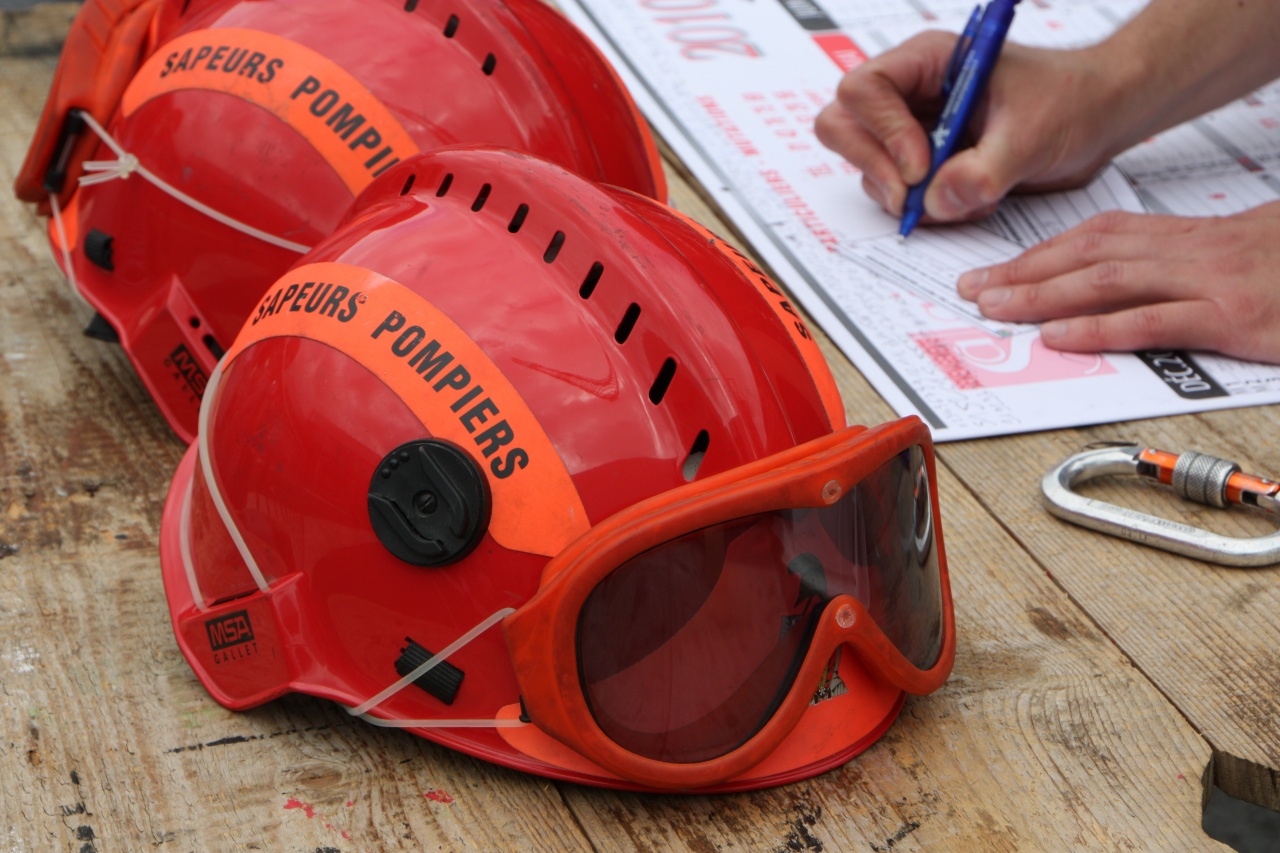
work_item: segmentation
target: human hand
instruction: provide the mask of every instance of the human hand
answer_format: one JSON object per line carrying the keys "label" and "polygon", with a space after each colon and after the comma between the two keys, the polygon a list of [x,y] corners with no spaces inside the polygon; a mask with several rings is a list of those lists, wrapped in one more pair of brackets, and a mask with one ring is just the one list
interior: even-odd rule
{"label": "human hand", "polygon": [[[1044,190],[1076,186],[1088,179],[1123,145],[1124,128],[1116,116],[1116,60],[1102,48],[1071,51],[1043,50],[1007,43],[970,130],[977,139],[976,145],[953,156],[938,170],[924,199],[928,220],[949,222],[987,215],[1010,189]],[[823,109],[814,126],[819,140],[863,171],[863,189],[889,213],[900,215],[908,187],[923,180],[929,168],[930,152],[926,131],[942,108],[941,88],[957,36],[933,30],[922,34],[848,72],[838,85],[837,100]]]}
{"label": "human hand", "polygon": [[1244,359],[1280,363],[1280,202],[1273,202],[1233,216],[1197,218],[1111,212],[1099,215],[1038,245],[1008,263],[964,273],[957,285],[960,296],[977,302],[982,314],[993,319],[1020,322],[1042,322],[1041,341],[1055,349],[1080,352],[1146,350],[1167,348],[1209,350]]}

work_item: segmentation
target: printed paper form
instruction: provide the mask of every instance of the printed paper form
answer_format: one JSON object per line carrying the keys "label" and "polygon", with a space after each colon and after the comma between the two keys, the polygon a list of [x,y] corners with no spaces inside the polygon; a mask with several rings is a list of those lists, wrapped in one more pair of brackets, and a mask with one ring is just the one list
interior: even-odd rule
{"label": "printed paper form", "polygon": [[1174,128],[1152,141],[1139,145],[1117,158],[1116,163],[1136,189],[1146,209],[1152,212],[1182,215],[1229,215],[1280,198],[1280,177],[1273,170],[1280,167],[1280,84],[1273,84],[1248,97],[1215,112]]}
{"label": "printed paper form", "polygon": [[992,216],[978,225],[955,228],[925,228],[913,233],[908,244],[897,241],[897,222],[886,218],[889,232],[862,239],[842,239],[837,248],[838,253],[922,299],[969,318],[974,324],[996,335],[1036,333],[1036,325],[1014,324],[987,319],[978,312],[975,304],[960,297],[954,285],[959,272],[1011,259],[1021,251],[1103,211],[1113,209],[1139,211],[1143,209],[1134,192],[1117,169],[1110,168],[1088,186],[1069,192],[1011,198]]}
{"label": "printed paper form", "polygon": [[[1115,208],[1209,215],[1275,198],[1273,166],[1280,161],[1280,100],[1271,89],[1129,151],[1088,188],[1070,193],[1012,199],[982,225],[918,229],[904,247],[895,245],[897,222],[864,197],[854,168],[818,144],[811,128],[818,110],[832,99],[841,71],[929,27],[959,31],[973,8],[968,0],[567,0],[563,7],[615,63],[643,111],[787,287],[897,411],[921,414],[939,441],[1144,417],[1280,400],[1280,369],[1198,354],[1071,356],[1043,348],[1034,326],[987,322],[954,293],[954,279],[967,268],[1000,260],[1101,210]],[[1027,0],[1020,5],[1010,38],[1026,43],[1063,48],[1098,41],[1139,9],[1140,1]]]}

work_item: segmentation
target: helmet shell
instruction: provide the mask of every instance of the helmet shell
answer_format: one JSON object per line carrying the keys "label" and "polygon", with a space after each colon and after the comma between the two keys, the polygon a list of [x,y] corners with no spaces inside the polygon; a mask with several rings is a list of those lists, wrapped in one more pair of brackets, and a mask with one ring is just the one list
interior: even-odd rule
{"label": "helmet shell", "polygon": [[[395,662],[408,640],[436,653],[485,619],[534,596],[547,560],[592,525],[641,500],[829,433],[845,423],[833,379],[807,330],[764,276],[720,240],[670,209],[632,192],[591,183],[539,158],[495,148],[461,147],[420,155],[395,165],[361,195],[345,223],[267,291],[223,363],[224,373],[204,404],[200,437],[175,476],[164,518],[161,556],[175,633],[195,672],[218,701],[242,709],[294,690],[357,706],[398,678]],[[462,450],[485,480],[492,516],[473,549],[444,566],[422,567],[396,557],[370,525],[369,488],[403,445],[428,438]],[[466,676],[451,705],[412,685],[378,705],[378,716],[396,719],[495,719],[520,715],[518,688],[500,630],[489,629],[448,658]],[[419,728],[417,733],[487,760],[554,777],[618,787],[635,787],[527,728]],[[855,690],[866,747],[896,715],[902,693],[877,683],[847,654],[832,670]],[[802,745],[724,787],[756,787],[812,773],[848,759]],[[252,625],[253,652],[235,660],[210,637],[238,620]],[[830,716],[813,730],[831,731]]]}

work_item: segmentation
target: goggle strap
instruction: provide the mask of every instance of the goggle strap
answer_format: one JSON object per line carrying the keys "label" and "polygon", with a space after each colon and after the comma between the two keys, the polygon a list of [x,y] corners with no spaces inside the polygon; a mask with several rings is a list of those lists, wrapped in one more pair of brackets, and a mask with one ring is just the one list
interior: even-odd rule
{"label": "goggle strap", "polygon": [[136,155],[128,152],[86,111],[81,111],[80,115],[88,126],[116,155],[118,159],[113,161],[87,161],[82,165],[86,173],[79,178],[79,186],[85,186],[116,179],[126,179],[135,173],[178,201],[228,227],[273,245],[302,254],[308,252],[311,247],[284,239],[244,223],[197,200],[161,179],[141,164]]}
{"label": "goggle strap", "polygon": [[[484,632],[514,612],[514,608],[505,608],[497,611],[470,629],[443,649],[371,698],[357,706],[346,708],[349,714],[366,718],[366,712],[375,707],[413,682],[422,675],[436,666]],[[383,721],[376,724],[394,727],[423,727],[430,725],[441,727],[451,726],[460,721],[415,721]],[[469,723],[465,725],[482,725],[485,721],[476,721]],[[498,720],[489,722],[498,725]]]}
{"label": "goggle strap", "polygon": [[237,548],[247,568],[261,591],[269,592],[269,585],[228,511],[216,481],[211,461],[209,420],[212,403],[222,376],[224,362],[220,359],[211,373],[202,398],[199,416],[197,442],[201,466],[207,490],[227,531]]}

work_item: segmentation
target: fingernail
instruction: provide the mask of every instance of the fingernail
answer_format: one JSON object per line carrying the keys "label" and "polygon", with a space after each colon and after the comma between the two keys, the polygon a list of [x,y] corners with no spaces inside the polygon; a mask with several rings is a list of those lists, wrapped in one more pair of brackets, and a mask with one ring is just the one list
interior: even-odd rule
{"label": "fingernail", "polygon": [[894,161],[899,174],[906,180],[909,178],[908,171],[909,164],[904,150],[897,146],[891,146],[889,150],[890,155]]}
{"label": "fingernail", "polygon": [[985,269],[977,269],[962,274],[957,282],[957,291],[962,297],[972,300],[976,294],[989,277],[989,271]]}
{"label": "fingernail", "polygon": [[1001,287],[997,287],[979,294],[977,301],[980,307],[985,311],[992,308],[996,308],[1003,304],[1009,299],[1011,292],[1011,288]]}
{"label": "fingernail", "polygon": [[1063,320],[1053,320],[1042,324],[1040,328],[1040,334],[1041,338],[1047,345],[1059,341],[1065,337],[1067,330],[1067,322]]}

